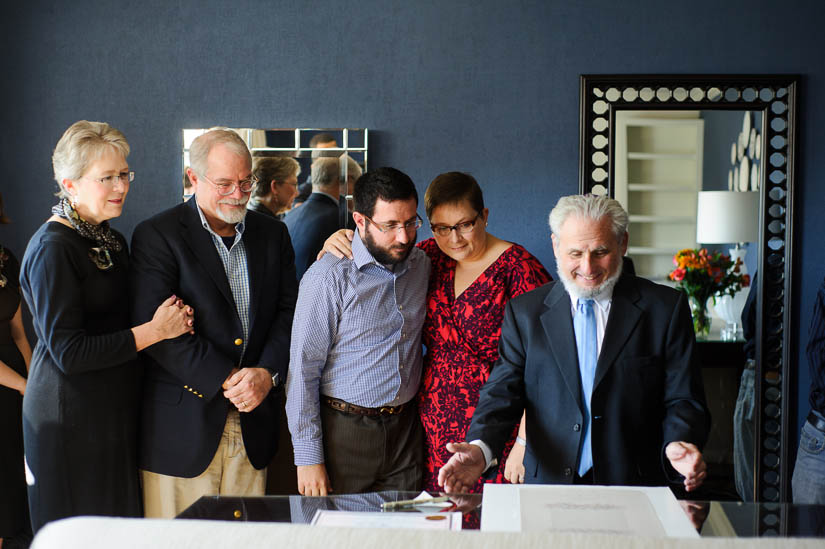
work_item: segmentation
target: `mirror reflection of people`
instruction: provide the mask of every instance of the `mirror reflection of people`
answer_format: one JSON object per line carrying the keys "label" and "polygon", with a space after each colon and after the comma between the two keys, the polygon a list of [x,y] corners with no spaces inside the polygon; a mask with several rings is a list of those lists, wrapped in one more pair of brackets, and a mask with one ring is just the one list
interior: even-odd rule
{"label": "mirror reflection of people", "polygon": [[35,532],[48,522],[75,515],[142,516],[137,464],[137,438],[140,373],[136,352],[165,340],[193,332],[193,311],[168,291],[154,301],[146,321],[134,326],[130,323],[128,279],[130,263],[125,238],[109,226],[108,220],[120,216],[134,175],[126,160],[130,150],[123,133],[102,122],[79,121],[68,128],[57,144],[52,159],[60,200],[52,209],[52,216],[31,237],[22,264],[20,285],[33,317],[33,325],[37,338],[23,404],[23,424],[26,461],[31,474],[28,491],[32,525]]}
{"label": "mirror reflection of people", "polygon": [[525,483],[548,484],[650,485],[682,484],[688,492],[700,487],[707,473],[701,452],[710,424],[700,371],[694,359],[695,342],[689,308],[684,293],[622,272],[622,258],[628,246],[628,215],[617,201],[603,196],[562,196],[550,215],[553,247],[560,279],[511,300],[506,307],[499,346],[500,356],[481,392],[465,442],[454,441],[447,446],[454,454],[440,472],[438,482],[449,492],[461,492],[472,486],[501,452],[518,417],[525,411],[528,447],[525,457]]}
{"label": "mirror reflection of people", "polygon": [[[419,412],[424,429],[426,462],[425,490],[438,491],[437,473],[450,457],[445,444],[465,436],[481,387],[488,378],[498,355],[499,336],[505,306],[511,298],[539,287],[550,280],[550,276],[538,260],[521,246],[498,238],[487,231],[489,211],[484,204],[481,188],[472,176],[458,171],[439,174],[429,185],[425,194],[425,208],[434,236],[418,244],[430,257],[432,264],[427,300],[427,314],[424,327],[423,342],[427,348],[419,397]],[[503,453],[503,459],[491,481],[520,483],[524,480],[523,456],[527,442],[523,423],[518,438],[513,431]],[[341,232],[329,239],[326,250],[333,254],[350,256],[349,233]],[[467,491],[482,491],[480,481]]]}
{"label": "mirror reflection of people", "polygon": [[340,163],[339,158],[323,157],[315,160],[311,166],[312,192],[301,207],[291,211],[285,216],[284,221],[288,228],[295,253],[296,274],[299,280],[314,261],[326,238],[341,226],[341,218],[339,193],[342,186]]}
{"label": "mirror reflection of people", "polygon": [[[22,322],[22,303],[19,279],[19,262],[12,252],[0,243],[0,441],[0,465],[0,515],[0,548],[5,542],[8,547],[30,535],[30,527],[23,462],[22,403],[26,388],[26,380],[31,358],[31,350]],[[0,225],[12,222],[4,213],[2,195],[0,195]]]}
{"label": "mirror reflection of people", "polygon": [[799,447],[792,478],[793,503],[814,504],[825,505],[825,280],[817,291],[809,332],[809,338],[806,350],[808,359],[811,382],[809,397],[811,409],[801,430]]}
{"label": "mirror reflection of people", "polygon": [[253,173],[257,181],[252,191],[247,205],[248,209],[282,220],[287,212],[291,209],[293,200],[298,195],[298,176],[301,170],[297,161],[289,157],[255,157],[253,165]]}

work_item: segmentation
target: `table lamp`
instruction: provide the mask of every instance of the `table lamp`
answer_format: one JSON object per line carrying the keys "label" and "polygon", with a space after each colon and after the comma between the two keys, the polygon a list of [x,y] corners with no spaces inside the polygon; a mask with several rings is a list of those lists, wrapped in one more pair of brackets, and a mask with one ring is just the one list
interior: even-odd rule
{"label": "table lamp", "polygon": [[[748,274],[744,261],[747,250],[740,244],[758,241],[759,215],[758,217],[759,191],[738,192],[734,191],[702,191],[698,193],[697,212],[697,228],[696,241],[701,244],[735,244],[734,248],[728,250],[734,263],[738,257],[743,261],[739,271],[743,274]],[[722,333],[722,340],[736,340],[741,334],[741,315],[751,287],[744,288],[732,297],[728,295],[717,297],[714,308],[716,312],[727,324]]]}

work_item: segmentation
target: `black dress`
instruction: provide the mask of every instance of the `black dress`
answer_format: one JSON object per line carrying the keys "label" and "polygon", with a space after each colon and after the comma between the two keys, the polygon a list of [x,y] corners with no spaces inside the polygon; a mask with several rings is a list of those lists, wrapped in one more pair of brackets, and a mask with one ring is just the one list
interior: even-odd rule
{"label": "black dress", "polygon": [[[23,462],[23,442],[21,412],[22,404],[22,396],[16,390],[0,385],[0,538],[8,539],[29,530],[28,510],[26,500],[26,487]],[[4,247],[0,246],[0,262],[3,266],[0,273],[6,277],[6,285],[0,288],[0,359],[8,366],[22,376],[26,377],[25,361],[12,338],[10,324],[19,306],[21,298],[18,279],[19,264],[16,258]]]}
{"label": "black dress", "polygon": [[32,236],[23,259],[20,281],[23,293],[32,313],[34,327],[38,340],[33,352],[28,383],[23,405],[23,426],[26,460],[35,482],[27,489],[34,533],[46,523],[60,518],[79,515],[142,516],[137,464],[137,422],[140,375],[134,338],[130,330],[128,290],[128,253],[125,240],[117,233],[123,251],[111,254],[114,265],[110,270],[100,270],[88,255],[95,243],[79,235],[74,229],[56,222],[47,222]]}

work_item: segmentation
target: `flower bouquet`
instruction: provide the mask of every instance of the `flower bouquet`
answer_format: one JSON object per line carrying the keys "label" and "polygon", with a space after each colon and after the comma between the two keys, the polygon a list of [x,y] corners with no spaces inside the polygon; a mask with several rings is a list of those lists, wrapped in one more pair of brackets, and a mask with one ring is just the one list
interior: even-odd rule
{"label": "flower bouquet", "polygon": [[710,252],[705,248],[700,249],[684,249],[675,254],[673,261],[675,268],[669,274],[669,279],[677,282],[677,288],[686,293],[690,303],[695,335],[701,337],[708,336],[710,329],[710,320],[707,309],[707,300],[719,296],[728,295],[733,296],[743,288],[750,285],[750,275],[740,273],[742,262],[738,257],[734,263],[728,255],[718,252]]}

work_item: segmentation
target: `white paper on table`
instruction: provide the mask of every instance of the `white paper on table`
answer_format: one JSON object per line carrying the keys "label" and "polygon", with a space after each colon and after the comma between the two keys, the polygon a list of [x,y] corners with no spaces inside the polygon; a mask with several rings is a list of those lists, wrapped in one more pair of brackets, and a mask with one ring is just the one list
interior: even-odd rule
{"label": "white paper on table", "polygon": [[679,537],[698,538],[698,534],[668,487],[533,485],[485,484],[483,492],[481,526],[481,531],[543,531],[593,533],[616,535],[634,535],[652,537]]}
{"label": "white paper on table", "polygon": [[324,510],[317,510],[311,522],[312,525],[353,528],[392,528],[438,530],[462,530],[462,513],[456,512],[426,514],[407,512],[392,512],[388,513],[376,512],[359,512]]}

